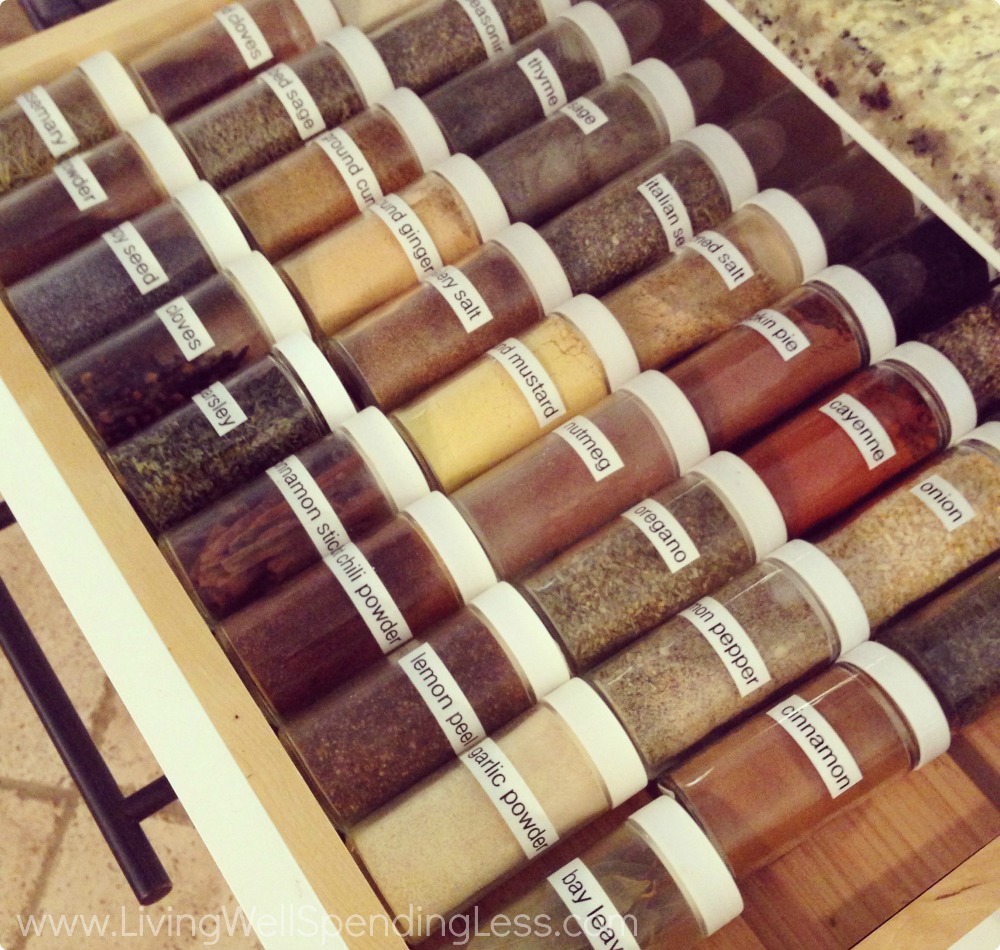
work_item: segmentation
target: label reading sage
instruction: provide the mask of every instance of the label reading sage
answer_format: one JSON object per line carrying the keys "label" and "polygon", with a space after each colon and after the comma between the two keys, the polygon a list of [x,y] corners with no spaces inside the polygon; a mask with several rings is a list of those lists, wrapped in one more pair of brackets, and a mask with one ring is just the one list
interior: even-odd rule
{"label": "label reading sage", "polygon": [[563,107],[560,111],[572,119],[584,133],[588,134],[598,129],[609,121],[608,116],[591,100],[585,97],[579,97]]}

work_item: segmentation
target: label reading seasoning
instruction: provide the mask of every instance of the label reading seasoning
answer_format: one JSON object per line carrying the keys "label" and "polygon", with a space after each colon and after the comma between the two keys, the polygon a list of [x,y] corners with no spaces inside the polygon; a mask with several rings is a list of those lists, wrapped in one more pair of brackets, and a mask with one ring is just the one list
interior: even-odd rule
{"label": "label reading seasoning", "polygon": [[704,597],[678,615],[692,624],[710,645],[724,663],[741,697],[745,697],[773,679],[754,643],[742,626],[722,604],[710,597]]}
{"label": "label reading seasoning", "polygon": [[72,157],[56,165],[53,170],[57,178],[63,185],[78,210],[85,211],[108,200],[106,192],[82,157]]}
{"label": "label reading seasoning", "polygon": [[191,398],[192,400],[212,425],[218,435],[224,436],[248,420],[247,416],[227,389],[222,382],[216,382]]}
{"label": "label reading seasoning", "polygon": [[896,451],[887,433],[873,413],[851,395],[843,393],[818,409],[821,413],[834,420],[848,436],[857,448],[870,471],[885,461],[895,456]]}
{"label": "label reading seasoning", "polygon": [[269,61],[274,58],[273,54],[265,37],[253,19],[239,3],[232,3],[222,8],[213,15],[226,31],[240,53],[247,67],[252,69]]}
{"label": "label reading seasoning", "polygon": [[950,533],[975,518],[975,510],[965,497],[947,480],[936,474],[931,474],[924,478],[914,487],[909,490],[926,505],[939,519]]}
{"label": "label reading seasoning", "polygon": [[266,474],[275,485],[322,557],[339,552],[350,540],[341,521],[311,474],[296,456],[292,455],[267,470]]}
{"label": "label reading seasoning", "polygon": [[469,18],[477,33],[488,57],[492,57],[508,49],[511,44],[506,28],[492,0],[457,0],[458,5]]}
{"label": "label reading seasoning", "polygon": [[487,355],[494,359],[504,368],[529,404],[539,426],[544,426],[551,420],[566,414],[565,406],[553,381],[533,352],[516,338],[509,338],[488,351]]}
{"label": "label reading seasoning", "polygon": [[585,464],[595,481],[599,481],[623,468],[625,464],[609,440],[591,421],[580,415],[567,421],[553,431],[567,442]]}
{"label": "label reading seasoning", "polygon": [[418,649],[408,654],[399,661],[400,668],[410,680],[436,721],[456,754],[460,754],[485,736],[485,731],[466,695],[430,644],[425,644]]}
{"label": "label reading seasoning", "polygon": [[29,91],[17,97],[16,101],[52,156],[57,158],[79,146],[79,140],[68,122],[43,86],[37,86]]}
{"label": "label reading seasoning", "polygon": [[673,251],[687,243],[693,235],[693,227],[684,202],[670,181],[663,174],[657,174],[638,186],[637,191],[647,201],[657,218],[667,240],[669,250]]}
{"label": "label reading seasoning", "polygon": [[633,918],[624,919],[594,875],[581,859],[577,858],[565,865],[546,879],[578,923],[579,930],[587,939],[593,950],[608,950],[613,947],[619,950],[641,950],[628,924],[636,922]]}
{"label": "label reading seasoning", "polygon": [[768,309],[762,309],[743,322],[744,325],[758,332],[769,342],[783,360],[787,361],[810,347],[810,340],[789,318],[779,312]]}
{"label": "label reading seasoning", "polygon": [[406,254],[418,278],[422,278],[442,267],[443,263],[431,236],[410,206],[396,194],[383,198],[369,209],[386,224]]}
{"label": "label reading seasoning", "polygon": [[547,116],[567,103],[567,97],[561,80],[553,65],[541,50],[537,49],[518,60],[518,65],[530,82],[542,108],[543,114]]}
{"label": "label reading seasoning", "polygon": [[792,695],[766,713],[786,731],[805,754],[816,770],[832,798],[837,797],[861,781],[862,773],[848,748],[823,716],[805,700],[796,694]]}
{"label": "label reading seasoning", "polygon": [[461,270],[453,266],[447,266],[435,272],[426,282],[440,293],[452,310],[462,327],[468,333],[493,320],[493,313],[476,288]]}
{"label": "label reading seasoning", "polygon": [[720,275],[729,290],[734,290],[755,275],[750,264],[738,248],[726,237],[716,231],[706,230],[692,237],[686,245],[702,255]]}
{"label": "label reading seasoning", "polygon": [[180,296],[156,310],[155,314],[163,324],[188,362],[213,348],[215,342],[185,296]]}
{"label": "label reading seasoning", "polygon": [[316,142],[322,149],[344,181],[359,210],[363,210],[383,197],[383,192],[374,171],[363,153],[345,130],[340,128],[326,132],[317,138]]}
{"label": "label reading seasoning", "polygon": [[622,516],[640,529],[672,574],[699,558],[700,554],[696,546],[679,521],[662,505],[653,499],[646,499]]}
{"label": "label reading seasoning", "polygon": [[488,796],[528,858],[532,858],[558,841],[557,831],[533,793],[515,767],[495,742],[488,738],[464,754],[460,760],[471,773]]}
{"label": "label reading seasoning", "polygon": [[589,134],[609,122],[608,116],[591,100],[585,97],[580,97],[565,105],[560,111],[570,117],[585,134]]}
{"label": "label reading seasoning", "polygon": [[124,222],[102,235],[102,239],[106,242],[141,294],[145,295],[168,283],[169,278],[149,247],[131,222]]}
{"label": "label reading seasoning", "polygon": [[326,123],[317,105],[306,87],[292,69],[287,64],[276,64],[258,77],[270,88],[282,104],[300,136],[304,140],[324,130]]}

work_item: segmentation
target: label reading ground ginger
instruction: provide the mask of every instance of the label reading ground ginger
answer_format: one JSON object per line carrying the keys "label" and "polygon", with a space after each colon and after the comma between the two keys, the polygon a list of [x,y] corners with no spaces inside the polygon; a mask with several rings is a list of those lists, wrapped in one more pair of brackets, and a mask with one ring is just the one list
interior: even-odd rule
{"label": "label reading ground ginger", "polygon": [[723,605],[713,598],[705,596],[679,615],[692,624],[710,645],[723,662],[741,697],[745,697],[773,679],[764,661],[752,640],[743,627]]}
{"label": "label reading ground ginger", "polygon": [[170,334],[178,348],[188,361],[192,361],[215,345],[212,337],[185,296],[179,296],[154,312]]}
{"label": "label reading ground ginger", "polygon": [[326,132],[318,137],[316,141],[342,178],[346,185],[359,210],[363,210],[383,197],[383,192],[374,171],[364,154],[344,129],[340,128]]}
{"label": "label reading ground ginger", "polygon": [[669,250],[674,251],[688,242],[693,235],[693,227],[685,204],[671,182],[663,174],[657,174],[638,186],[637,191],[648,203],[656,216],[667,240]]}
{"label": "label reading ground ginger", "polygon": [[537,49],[518,60],[518,65],[528,79],[539,100],[544,115],[549,115],[567,103],[567,98],[563,84],[554,66],[541,50]]}
{"label": "label reading ground ginger", "polygon": [[780,312],[769,309],[762,309],[743,322],[744,325],[758,332],[767,340],[783,360],[787,362],[810,346],[810,340],[794,322]]}
{"label": "label reading ground ginger", "polygon": [[275,57],[265,37],[253,19],[239,3],[232,3],[222,8],[214,14],[215,18],[226,31],[240,53],[247,67],[252,69],[269,61]]}
{"label": "label reading ground ginger", "polygon": [[17,97],[16,101],[52,156],[57,158],[79,146],[79,140],[65,117],[43,86],[37,86],[29,91]]}
{"label": "label reading ground ginger", "polygon": [[734,290],[754,276],[752,266],[739,249],[726,237],[715,231],[707,230],[693,236],[685,245],[696,251],[710,263],[723,280],[729,290]]}
{"label": "label reading ground ginger", "polygon": [[593,950],[640,950],[630,925],[634,926],[636,922],[634,917],[623,918],[595,876],[581,859],[577,858],[565,865],[546,879],[577,922],[580,931],[587,939]]}
{"label": "label reading ground ginger", "polygon": [[192,401],[200,410],[219,436],[224,436],[247,421],[247,416],[223,383],[217,382],[192,397]]}
{"label": "label reading ground ginger", "polygon": [[570,117],[585,134],[589,134],[609,122],[608,116],[591,100],[585,97],[580,97],[565,105],[560,111]]}
{"label": "label reading ground ginger", "polygon": [[843,393],[818,409],[821,413],[834,420],[843,430],[857,448],[869,471],[896,455],[896,451],[888,434],[873,413],[851,395]]}
{"label": "label reading ground ginger", "polygon": [[54,167],[53,171],[56,177],[63,185],[78,210],[85,211],[108,200],[108,196],[92,171],[82,157],[77,156],[65,160]]}
{"label": "label reading ground ginger", "polygon": [[301,139],[305,140],[322,131],[326,124],[317,104],[302,81],[287,64],[277,64],[266,71],[259,77],[278,98],[294,125]]}
{"label": "label reading ground ginger", "polygon": [[307,534],[318,552],[324,557],[336,553],[349,543],[349,536],[341,521],[313,477],[298,458],[292,455],[267,470],[266,474],[275,485]]}
{"label": "label reading ground ginger", "polygon": [[556,386],[544,367],[531,350],[516,338],[509,338],[488,351],[487,355],[497,361],[509,375],[529,404],[539,425],[543,426],[549,421],[565,414],[566,409]]}
{"label": "label reading ground ginger", "polygon": [[468,278],[458,267],[446,266],[435,272],[427,279],[427,283],[441,294],[466,332],[470,333],[492,320],[494,315],[476,288]]}
{"label": "label reading ground ginger", "polygon": [[397,195],[391,195],[383,198],[369,209],[386,224],[406,254],[418,278],[422,279],[442,267],[443,262],[430,234],[406,201]]}
{"label": "label reading ground ginger", "polygon": [[915,486],[910,491],[926,505],[939,519],[949,533],[967,523],[976,516],[975,510],[961,492],[945,479],[937,474],[930,474],[924,478]]}
{"label": "label reading ground ginger", "polygon": [[104,233],[102,237],[114,254],[136,287],[143,296],[168,283],[169,278],[159,262],[140,234],[131,222],[125,222]]}
{"label": "label reading ground ginger", "polygon": [[510,39],[503,21],[492,0],[457,0],[458,5],[469,18],[479,37],[488,58],[492,57],[510,48]]}
{"label": "label reading ground ginger", "polygon": [[566,441],[585,464],[595,481],[600,481],[623,468],[625,464],[607,437],[589,420],[581,415],[567,421],[553,431]]}
{"label": "label reading ground ginger", "polygon": [[621,516],[639,528],[672,574],[680,569],[698,559],[700,555],[696,546],[679,521],[661,504],[653,499],[646,499]]}

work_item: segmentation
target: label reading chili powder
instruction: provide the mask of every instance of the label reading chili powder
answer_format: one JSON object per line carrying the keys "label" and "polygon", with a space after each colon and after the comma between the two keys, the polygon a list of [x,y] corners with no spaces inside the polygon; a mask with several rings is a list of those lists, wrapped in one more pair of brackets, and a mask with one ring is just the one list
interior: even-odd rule
{"label": "label reading chili powder", "polygon": [[443,266],[443,262],[431,236],[410,206],[396,194],[383,198],[369,210],[375,214],[386,224],[405,252],[418,278],[423,278]]}
{"label": "label reading chili powder", "polygon": [[734,290],[755,275],[752,267],[742,253],[728,238],[717,232],[709,230],[701,232],[691,238],[687,245],[704,257],[720,275],[729,290]]}
{"label": "label reading chili powder", "polygon": [[543,427],[549,420],[563,416],[567,410],[553,381],[536,356],[520,341],[515,338],[509,338],[488,351],[487,355],[497,361],[507,372],[528,402],[539,425]]}
{"label": "label reading chili powder", "polygon": [[493,313],[476,288],[461,270],[453,266],[446,266],[433,274],[428,280],[428,284],[440,293],[452,310],[460,324],[467,333],[471,333],[493,319]]}
{"label": "label reading chili powder", "polygon": [[327,132],[317,138],[316,142],[323,150],[345,182],[359,210],[363,210],[383,197],[383,192],[374,171],[365,156],[347,132],[341,128]]}
{"label": "label reading chili powder", "polygon": [[783,360],[787,362],[810,346],[809,338],[787,317],[779,312],[768,309],[762,309],[743,322],[744,325],[760,333],[773,347]]}
{"label": "label reading chili powder", "polygon": [[773,679],[764,661],[752,640],[743,627],[721,603],[711,597],[704,597],[679,615],[692,624],[710,645],[723,662],[741,697],[745,697]]}
{"label": "label reading chili powder", "polygon": [[247,421],[248,417],[222,382],[216,382],[191,398],[213,427],[218,435],[224,436]]}
{"label": "label reading chili powder", "polygon": [[536,50],[518,60],[518,65],[528,79],[540,102],[544,115],[549,115],[567,103],[567,98],[563,84],[554,66],[542,51]]}
{"label": "label reading chili powder", "polygon": [[260,78],[278,98],[302,139],[307,139],[325,129],[325,121],[316,103],[306,87],[290,67],[285,64],[277,64],[261,74]]}
{"label": "label reading chili powder", "polygon": [[975,518],[975,510],[965,497],[947,480],[936,474],[930,474],[909,491],[919,499],[937,516],[948,531],[953,531]]}
{"label": "label reading chili powder", "polygon": [[310,473],[294,454],[267,470],[267,474],[297,518],[317,550],[323,557],[339,552],[349,541],[347,531]]}
{"label": "label reading chili powder", "polygon": [[80,145],[79,140],[69,123],[43,86],[36,86],[31,90],[17,97],[16,101],[52,156],[59,157]]}
{"label": "label reading chili powder", "polygon": [[243,7],[236,2],[222,8],[214,14],[215,18],[227,32],[240,53],[247,67],[252,69],[275,58],[266,39],[255,22]]}
{"label": "label reading chili powder", "polygon": [[592,101],[585,97],[580,97],[566,105],[560,111],[570,117],[585,134],[595,131],[609,121],[608,116]]}
{"label": "label reading chili powder", "polygon": [[657,174],[638,186],[637,191],[647,201],[657,218],[667,240],[669,249],[673,251],[690,240],[693,235],[693,229],[689,215],[683,200],[670,181],[663,174]]}
{"label": "label reading chili powder", "polygon": [[566,441],[585,464],[596,482],[624,468],[624,463],[607,437],[591,422],[583,416],[577,416],[558,427],[554,432]]}
{"label": "label reading chili powder", "polygon": [[885,461],[895,456],[896,451],[888,434],[873,413],[869,410],[853,396],[843,393],[818,409],[821,413],[834,420],[850,438],[862,456],[870,471]]}
{"label": "label reading chili powder", "polygon": [[189,362],[214,347],[214,340],[187,299],[181,296],[154,311],[156,315],[170,334],[179,349]]}
{"label": "label reading chili powder", "polygon": [[477,32],[487,56],[491,57],[506,50],[510,47],[510,39],[503,21],[492,0],[457,0],[458,5],[469,18]]}
{"label": "label reading chili powder", "polygon": [[81,157],[74,157],[65,160],[54,167],[53,172],[65,188],[78,210],[85,211],[108,200],[108,196],[88,165]]}
{"label": "label reading chili powder", "polygon": [[621,516],[637,526],[672,573],[698,559],[700,555],[696,546],[679,521],[661,504],[653,499],[646,499]]}
{"label": "label reading chili powder", "polygon": [[641,950],[629,927],[629,922],[635,923],[634,918],[624,919],[597,879],[582,860],[578,858],[565,865],[546,879],[577,922],[580,930],[594,950],[608,950],[613,947],[619,950]]}
{"label": "label reading chili powder", "polygon": [[167,283],[169,278],[157,259],[135,227],[130,222],[126,222],[101,235],[141,294],[145,295]]}

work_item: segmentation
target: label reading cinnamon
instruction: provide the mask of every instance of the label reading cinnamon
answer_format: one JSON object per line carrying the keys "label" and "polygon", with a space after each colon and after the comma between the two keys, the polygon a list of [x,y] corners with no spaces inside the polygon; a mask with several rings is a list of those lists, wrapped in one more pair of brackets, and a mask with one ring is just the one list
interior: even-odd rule
{"label": "label reading cinnamon", "polygon": [[143,296],[168,283],[169,278],[150,248],[131,222],[124,222],[102,235],[103,239],[114,254],[136,287]]}
{"label": "label reading cinnamon", "polygon": [[744,628],[722,604],[713,598],[703,597],[689,608],[680,613],[705,639],[723,662],[741,697],[745,697],[771,681],[771,676],[762,657]]}
{"label": "label reading cinnamon", "polygon": [[27,92],[16,97],[16,101],[52,156],[57,158],[78,147],[80,143],[68,121],[44,87],[37,86]]}
{"label": "label reading cinnamon", "polygon": [[839,425],[859,451],[868,469],[871,470],[896,455],[896,450],[887,432],[872,412],[854,397],[843,392],[818,410]]}
{"label": "label reading cinnamon", "polygon": [[739,249],[726,237],[715,231],[707,230],[693,236],[686,245],[704,257],[718,273],[730,291],[734,290],[754,276],[753,268]]}
{"label": "label reading cinnamon", "polygon": [[578,416],[565,422],[553,432],[565,440],[584,463],[595,481],[600,481],[625,467],[624,463],[608,438],[589,420],[582,416]]}
{"label": "label reading cinnamon", "polygon": [[358,209],[363,210],[383,197],[383,192],[373,169],[365,156],[343,127],[323,133],[316,141],[343,179]]}
{"label": "label reading cinnamon", "polygon": [[566,414],[566,409],[556,386],[544,367],[531,350],[516,338],[509,338],[488,351],[487,355],[497,361],[509,375],[528,403],[539,425],[544,426],[551,420]]}
{"label": "label reading cinnamon", "polygon": [[675,573],[683,567],[698,559],[700,555],[696,546],[679,521],[661,504],[653,499],[646,499],[621,516],[639,528],[671,573]]}
{"label": "label reading cinnamon", "polygon": [[477,289],[461,270],[453,266],[446,266],[435,272],[427,279],[427,283],[441,294],[466,332],[470,333],[493,320],[493,313]]}
{"label": "label reading cinnamon", "polygon": [[975,517],[975,510],[961,492],[945,479],[937,474],[930,474],[909,490],[934,513],[949,532],[953,531],[967,523]]}
{"label": "label reading cinnamon", "polygon": [[323,557],[339,552],[349,541],[348,534],[341,521],[315,480],[297,456],[292,455],[268,469],[266,473],[278,489],[282,497],[306,532],[315,548]]}
{"label": "label reading cinnamon", "polygon": [[609,122],[608,116],[591,100],[585,97],[579,97],[563,107],[560,111],[572,119],[585,134],[589,134]]}
{"label": "label reading cinnamon", "polygon": [[219,436],[225,436],[247,421],[247,416],[223,383],[216,382],[192,397],[192,401],[200,410]]}
{"label": "label reading cinnamon", "polygon": [[798,326],[786,316],[777,311],[769,309],[762,309],[743,322],[744,325],[758,332],[768,341],[782,359],[786,362],[810,347],[810,341]]}
{"label": "label reading cinnamon", "polygon": [[301,139],[305,140],[317,134],[325,129],[326,123],[319,108],[303,82],[287,64],[277,64],[260,75],[260,80],[267,85],[277,97],[294,125]]}
{"label": "label reading cinnamon", "polygon": [[595,876],[581,859],[577,858],[565,865],[546,879],[548,883],[560,898],[577,923],[579,933],[584,935],[593,950],[641,950],[633,934],[638,921],[632,916],[622,916]]}
{"label": "label reading cinnamon", "polygon": [[528,79],[540,103],[544,115],[549,115],[567,103],[567,98],[563,84],[554,66],[541,50],[537,49],[518,60],[517,64]]}
{"label": "label reading cinnamon", "polygon": [[232,3],[217,11],[214,16],[227,33],[239,52],[246,66],[251,69],[264,64],[274,58],[272,50],[260,29],[246,10],[238,3]]}
{"label": "label reading cinnamon", "polygon": [[656,216],[667,240],[669,250],[673,251],[687,243],[693,235],[693,227],[686,207],[681,197],[670,181],[663,174],[658,174],[648,179],[638,186],[637,191],[647,202]]}
{"label": "label reading cinnamon", "polygon": [[155,314],[160,320],[187,361],[191,361],[211,349],[215,345],[212,337],[189,302],[183,295],[156,309]]}
{"label": "label reading cinnamon", "polygon": [[67,159],[55,166],[53,170],[56,177],[63,185],[77,209],[84,212],[108,200],[108,196],[92,171],[82,157],[76,156]]}
{"label": "label reading cinnamon", "polygon": [[418,278],[423,278],[443,266],[443,262],[431,236],[413,210],[404,199],[394,194],[383,198],[369,209],[386,224],[406,254]]}
{"label": "label reading cinnamon", "polygon": [[501,17],[492,0],[456,0],[459,6],[468,17],[477,32],[488,59],[508,49],[511,45],[508,33]]}

